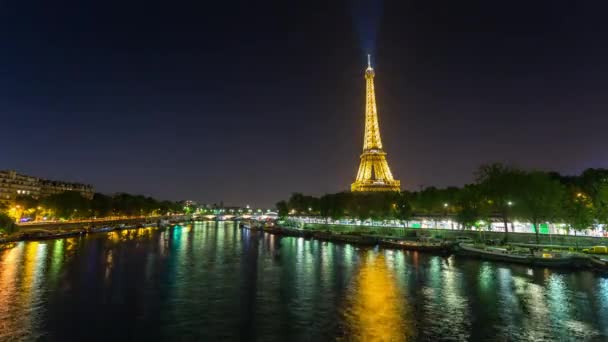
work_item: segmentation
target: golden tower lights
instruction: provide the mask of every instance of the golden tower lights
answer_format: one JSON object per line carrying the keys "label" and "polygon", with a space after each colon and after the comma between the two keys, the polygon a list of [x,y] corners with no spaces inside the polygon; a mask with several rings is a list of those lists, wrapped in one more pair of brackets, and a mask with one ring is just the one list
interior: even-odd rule
{"label": "golden tower lights", "polygon": [[365,72],[366,86],[366,100],[364,141],[363,152],[360,157],[360,164],[355,182],[351,184],[351,191],[356,192],[383,191],[400,191],[400,180],[394,180],[386,159],[386,154],[383,150],[379,127],[374,85],[374,70],[371,65],[371,58],[368,54],[368,66]]}

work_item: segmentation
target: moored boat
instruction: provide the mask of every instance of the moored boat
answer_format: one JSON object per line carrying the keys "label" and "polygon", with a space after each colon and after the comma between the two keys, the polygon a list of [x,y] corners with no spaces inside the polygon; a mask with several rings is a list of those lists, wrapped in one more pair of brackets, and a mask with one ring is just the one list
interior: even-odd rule
{"label": "moored boat", "polygon": [[116,229],[110,226],[103,226],[101,227],[93,227],[88,229],[88,233],[97,233],[108,232],[113,230]]}
{"label": "moored boat", "polygon": [[321,240],[340,243],[350,243],[360,245],[364,245],[373,246],[378,243],[378,239],[374,237],[365,235],[353,234],[343,234],[335,233],[328,231],[314,231],[311,233],[311,237],[316,239]]}
{"label": "moored boat", "polygon": [[585,268],[590,267],[590,259],[587,257],[570,253],[519,249],[510,250],[506,248],[495,247],[477,246],[471,244],[459,243],[456,254],[466,256],[475,257],[486,260],[523,264],[531,266],[566,268]]}
{"label": "moored boat", "polygon": [[420,239],[415,241],[409,240],[380,239],[379,244],[384,247],[418,251],[441,253],[449,253],[451,250],[453,244],[442,240],[427,238],[425,239]]}
{"label": "moored boat", "polygon": [[84,234],[87,231],[83,229],[76,229],[78,230],[62,231],[30,231],[24,232],[19,235],[18,240],[44,240],[60,238],[71,237]]}

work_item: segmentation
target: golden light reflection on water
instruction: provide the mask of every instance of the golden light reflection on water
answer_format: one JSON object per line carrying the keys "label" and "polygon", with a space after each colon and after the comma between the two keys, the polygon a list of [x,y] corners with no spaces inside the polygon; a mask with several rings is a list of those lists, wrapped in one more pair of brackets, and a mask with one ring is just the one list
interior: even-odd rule
{"label": "golden light reflection on water", "polygon": [[130,229],[119,230],[108,232],[106,235],[107,240],[111,242],[123,242],[133,240],[142,240],[145,238],[151,238],[153,233],[156,229],[152,227],[142,227],[144,228]]}
{"label": "golden light reflection on water", "polygon": [[383,254],[375,254],[370,250],[362,260],[360,267],[354,278],[354,285],[349,292],[345,314],[345,318],[348,330],[347,335],[349,340],[368,341],[406,341],[412,337],[412,333],[405,297],[397,286],[393,271],[388,267]]}
{"label": "golden light reflection on water", "polygon": [[39,242],[33,241],[26,244],[24,265],[23,270],[23,279],[22,288],[26,290],[21,292],[22,296],[23,303],[29,303],[31,299],[32,292],[31,290],[37,274],[35,270]]}
{"label": "golden light reflection on water", "polygon": [[105,264],[104,277],[105,280],[109,285],[110,281],[110,277],[112,269],[114,265],[113,252],[112,250],[108,250],[106,256]]}
{"label": "golden light reflection on water", "polygon": [[[38,322],[35,318],[34,308],[38,306],[41,300],[42,290],[45,284],[44,267],[47,255],[47,243],[32,242],[22,243],[5,254],[0,254],[0,341],[5,339],[4,333],[11,333],[11,341],[17,336],[24,336],[31,334]],[[27,315],[14,316],[15,312],[28,312]]]}
{"label": "golden light reflection on water", "polygon": [[52,254],[50,266],[49,273],[50,280],[54,283],[57,281],[57,277],[60,270],[64,262],[63,258],[64,252],[64,241],[66,241],[62,239],[54,241],[52,249]]}
{"label": "golden light reflection on water", "polygon": [[16,291],[16,273],[19,266],[19,262],[23,253],[23,243],[20,243],[18,247],[6,251],[0,252],[1,259],[0,260],[0,339],[8,338],[9,334],[15,331],[19,331],[22,325],[18,320],[11,319],[11,311],[15,305]]}

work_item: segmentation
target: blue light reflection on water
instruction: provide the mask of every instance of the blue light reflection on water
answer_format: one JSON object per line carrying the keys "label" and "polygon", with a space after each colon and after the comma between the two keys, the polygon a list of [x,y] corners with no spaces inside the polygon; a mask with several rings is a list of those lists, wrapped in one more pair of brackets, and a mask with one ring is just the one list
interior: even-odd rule
{"label": "blue light reflection on water", "polygon": [[173,339],[178,336],[188,339],[257,339],[282,341],[288,339],[324,340],[330,338],[402,340],[423,340],[449,338],[460,340],[604,340],[608,335],[608,278],[588,272],[561,272],[396,250],[372,249],[299,238],[282,237],[240,229],[230,222],[209,222],[163,230],[142,229],[59,240],[20,243],[13,249],[0,251],[0,334],[0,340],[26,339],[83,340]]}

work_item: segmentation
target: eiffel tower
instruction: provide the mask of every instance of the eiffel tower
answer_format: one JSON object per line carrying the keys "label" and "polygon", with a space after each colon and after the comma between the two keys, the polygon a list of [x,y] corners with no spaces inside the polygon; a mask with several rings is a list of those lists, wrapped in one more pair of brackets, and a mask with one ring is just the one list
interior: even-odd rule
{"label": "eiffel tower", "polygon": [[360,157],[360,164],[355,182],[351,184],[351,191],[356,192],[387,191],[400,191],[400,180],[394,180],[386,159],[386,154],[383,150],[379,127],[377,109],[375,97],[374,82],[375,72],[371,65],[371,58],[368,54],[368,66],[365,72],[366,86],[366,101],[364,141],[363,152]]}

